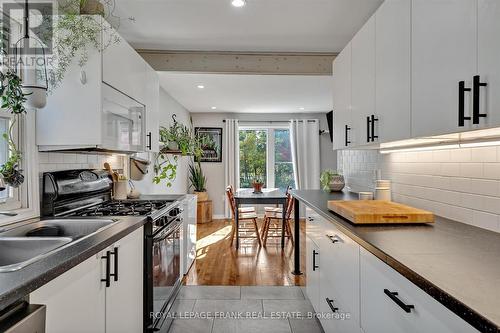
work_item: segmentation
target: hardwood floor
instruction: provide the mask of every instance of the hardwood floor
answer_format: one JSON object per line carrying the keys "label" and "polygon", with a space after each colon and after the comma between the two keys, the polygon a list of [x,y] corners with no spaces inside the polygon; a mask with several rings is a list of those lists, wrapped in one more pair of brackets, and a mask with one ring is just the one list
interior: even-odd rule
{"label": "hardwood floor", "polygon": [[[288,286],[292,285],[301,286],[305,285],[305,222],[301,220],[301,270],[304,274],[299,276],[293,275],[293,243],[288,239],[286,240],[285,249],[281,250],[279,238],[270,238],[266,247],[259,247],[257,239],[240,239],[240,247],[237,251],[234,246],[230,246],[232,225],[230,220],[215,220],[210,223],[197,225],[197,257],[185,279],[185,285],[222,285],[245,286],[265,285],[270,286]],[[262,226],[262,220],[259,220],[259,230]]]}

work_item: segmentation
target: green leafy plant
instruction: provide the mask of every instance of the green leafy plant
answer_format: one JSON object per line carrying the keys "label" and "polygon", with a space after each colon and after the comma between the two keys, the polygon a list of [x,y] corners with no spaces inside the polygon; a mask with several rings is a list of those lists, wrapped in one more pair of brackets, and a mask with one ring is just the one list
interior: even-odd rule
{"label": "green leafy plant", "polygon": [[152,181],[156,184],[159,184],[165,180],[167,187],[171,187],[173,182],[176,178],[177,174],[178,156],[171,157],[171,153],[180,153],[181,156],[194,156],[195,160],[198,160],[202,153],[199,141],[198,141],[190,128],[177,122],[173,116],[174,122],[167,128],[162,126],[159,133],[161,145],[163,146],[159,154],[156,155],[154,166],[155,176]]}
{"label": "green leafy plant", "polygon": [[3,139],[8,143],[9,156],[6,162],[0,166],[0,175],[6,183],[14,187],[20,186],[24,180],[20,166],[22,159],[22,153],[17,147],[12,137],[12,132],[19,116],[27,112],[24,104],[28,95],[23,92],[21,84],[21,80],[14,71],[9,70],[6,72],[0,72],[0,85],[1,107],[5,109],[15,116],[10,124],[8,132],[2,134]]}
{"label": "green leafy plant", "polygon": [[177,175],[178,156],[173,156],[172,159],[166,154],[161,154],[161,153],[156,156],[154,167],[155,177],[154,175],[153,181],[155,184],[159,184],[163,181],[165,181],[167,187],[172,187],[172,182],[176,179]]}
{"label": "green leafy plant", "polygon": [[330,184],[334,177],[342,175],[340,173],[335,170],[327,169],[321,172],[320,179],[321,186],[323,190],[328,191],[330,190]]}
{"label": "green leafy plant", "polygon": [[206,190],[206,177],[205,177],[201,168],[201,164],[199,161],[195,164],[193,164],[193,163],[189,165],[189,170],[190,174],[189,179],[191,183],[191,187],[197,192],[205,192]]}
{"label": "green leafy plant", "polygon": [[13,114],[19,114],[26,113],[26,109],[24,105],[26,101],[29,94],[25,94],[22,89],[21,80],[15,72],[9,70],[5,73],[0,71],[0,85],[1,107]]}

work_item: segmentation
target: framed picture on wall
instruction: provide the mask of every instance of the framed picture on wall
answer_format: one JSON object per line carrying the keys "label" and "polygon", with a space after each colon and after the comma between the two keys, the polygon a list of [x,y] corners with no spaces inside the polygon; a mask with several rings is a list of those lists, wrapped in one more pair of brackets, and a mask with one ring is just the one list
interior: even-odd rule
{"label": "framed picture on wall", "polygon": [[195,133],[196,137],[200,140],[203,153],[200,160],[202,162],[222,162],[222,128],[204,127],[195,127]]}

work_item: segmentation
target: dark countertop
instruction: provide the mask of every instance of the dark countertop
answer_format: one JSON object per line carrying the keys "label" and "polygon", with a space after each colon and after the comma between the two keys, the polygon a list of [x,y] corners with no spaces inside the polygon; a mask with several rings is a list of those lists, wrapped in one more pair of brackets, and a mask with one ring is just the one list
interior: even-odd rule
{"label": "dark countertop", "polygon": [[[130,233],[144,225],[147,221],[146,217],[113,217],[113,219],[119,219],[118,223],[94,235],[69,246],[17,271],[0,273],[0,311],[20,299],[82,262],[96,254]],[[38,220],[34,218],[33,222]]]}
{"label": "dark countertop", "polygon": [[186,196],[183,194],[158,194],[144,195],[140,194],[142,195],[137,199],[127,199],[130,200],[160,200],[173,201],[177,201],[181,200]]}
{"label": "dark countertop", "polygon": [[500,234],[465,224],[438,217],[433,225],[402,225],[392,226],[384,225],[356,226],[327,209],[327,200],[357,200],[357,195],[345,192],[329,193],[319,190],[298,190],[292,192],[293,196],[333,223],[344,233],[393,268],[460,317],[482,332],[500,332]]}

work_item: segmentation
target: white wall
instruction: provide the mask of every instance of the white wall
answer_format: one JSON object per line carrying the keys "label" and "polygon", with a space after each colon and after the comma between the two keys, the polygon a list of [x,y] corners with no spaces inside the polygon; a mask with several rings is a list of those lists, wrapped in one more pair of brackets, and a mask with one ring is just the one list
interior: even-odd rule
{"label": "white wall", "polygon": [[[431,211],[440,216],[490,230],[500,232],[500,147],[485,147],[483,148],[464,148],[460,149],[416,152],[396,153],[378,156],[375,163],[367,166],[382,169],[383,177],[392,180],[393,200]],[[349,174],[355,174],[356,162],[371,158],[377,151],[360,151],[339,151],[339,159],[342,163],[345,172]],[[371,184],[365,182],[365,187]]]}
{"label": "white wall", "polygon": [[[177,170],[177,177],[172,184],[172,187],[167,187],[164,183],[154,184],[152,180],[154,176],[153,165],[150,165],[149,172],[142,181],[134,181],[136,188],[143,193],[148,194],[184,194],[188,192],[188,169],[189,157],[184,157],[178,156],[179,160]],[[173,121],[172,118],[173,113],[177,115],[177,121],[185,125],[190,126],[190,115],[188,111],[167,93],[164,89],[160,88],[159,105],[159,122],[160,126],[169,127]],[[153,154],[146,153],[144,154],[140,154],[140,157],[151,159],[153,158]]]}
{"label": "white wall", "polygon": [[[326,113],[294,114],[252,114],[230,113],[192,113],[193,125],[196,127],[219,127],[224,128],[223,119],[238,119],[242,121],[287,121],[291,119],[320,119],[320,129],[328,129],[326,118]],[[209,196],[213,202],[213,213],[215,218],[221,218],[224,214],[224,210],[225,188],[227,184],[224,183],[224,166],[225,156],[223,153],[223,163],[202,163],[202,168],[207,178],[207,189]],[[320,141],[321,169],[329,168],[336,169],[336,155],[332,150],[332,144],[328,134],[323,134]],[[223,130],[223,137],[226,133]]]}

